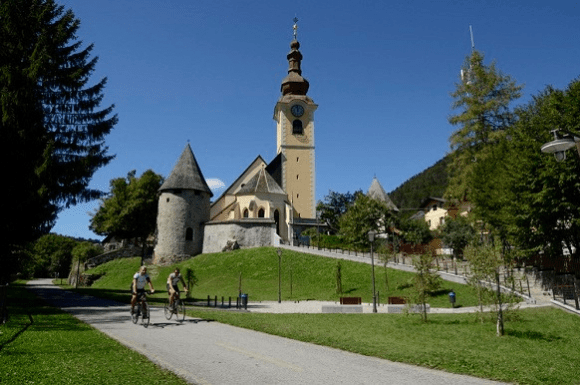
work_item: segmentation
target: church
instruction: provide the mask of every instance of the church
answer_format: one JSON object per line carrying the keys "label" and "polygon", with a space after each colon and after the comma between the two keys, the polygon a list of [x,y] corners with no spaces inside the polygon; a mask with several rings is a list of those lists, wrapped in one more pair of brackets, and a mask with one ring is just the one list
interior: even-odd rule
{"label": "church", "polygon": [[316,225],[315,178],[315,141],[314,116],[317,106],[307,94],[310,83],[302,76],[300,44],[297,39],[297,23],[295,18],[294,35],[287,58],[289,66],[287,75],[281,82],[281,95],[274,108],[274,119],[276,123],[276,156],[268,163],[259,155],[253,160],[236,180],[214,201],[209,203],[213,195],[204,178],[201,169],[189,144],[184,149],[174,168],[159,190],[157,229],[157,239],[154,251],[154,264],[174,263],[200,253],[218,252],[234,241],[241,247],[276,246],[282,243],[292,244],[303,230]]}

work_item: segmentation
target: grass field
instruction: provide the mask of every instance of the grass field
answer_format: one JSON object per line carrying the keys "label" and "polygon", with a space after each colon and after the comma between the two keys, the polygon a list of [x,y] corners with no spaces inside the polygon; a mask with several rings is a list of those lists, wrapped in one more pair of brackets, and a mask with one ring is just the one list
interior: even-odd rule
{"label": "grass field", "polygon": [[[242,292],[248,294],[250,301],[278,300],[278,258],[275,247],[260,248],[239,250],[232,252],[201,255],[178,264],[183,274],[187,268],[193,269],[200,283],[191,291],[194,297],[204,299],[208,296],[229,297],[237,298],[241,273],[242,279]],[[339,296],[351,296],[362,297],[363,302],[372,303],[371,265],[367,264],[341,260],[341,269],[343,294],[336,293],[336,274],[337,260],[287,250],[283,250],[281,268],[282,300],[304,300],[311,299],[327,301],[339,301]],[[112,298],[126,296],[133,274],[138,270],[140,262],[139,258],[116,260],[97,267],[88,273],[105,274],[91,286],[98,289],[107,289]],[[385,280],[385,269],[380,265],[375,267],[376,286],[381,303],[387,303],[387,296],[408,296],[410,292],[410,284],[413,274],[395,269],[387,269],[388,289]],[[442,281],[442,288],[428,301],[432,307],[450,307],[448,294],[452,289],[457,293],[457,306],[477,306],[476,294],[470,287],[452,282]],[[173,267],[150,266],[148,271],[157,290],[165,292],[166,279]],[[163,298],[163,293],[158,293],[153,298]]]}
{"label": "grass field", "polygon": [[421,322],[419,317],[391,314],[250,314],[204,310],[192,310],[190,315],[289,338],[332,347],[356,353],[458,373],[507,382],[523,384],[580,384],[580,318],[554,308],[538,308],[518,311],[517,318],[506,321],[506,336],[496,338],[494,321],[478,322],[473,314],[431,314],[428,323]]}
{"label": "grass field", "polygon": [[187,384],[172,373],[156,366],[145,357],[124,346],[59,309],[47,306],[20,284],[10,284],[8,301],[10,318],[9,322],[0,326],[0,384],[139,384],[143,383],[158,384]]}
{"label": "grass field", "polygon": [[[502,337],[495,336],[495,323],[491,317],[485,322],[480,322],[474,314],[429,314],[429,322],[423,323],[417,315],[381,314],[263,314],[191,308],[190,315],[285,337],[337,348],[357,353],[458,373],[522,384],[580,384],[580,318],[554,308],[542,308],[521,310],[510,314],[505,325],[506,335]],[[221,254],[199,256],[179,264],[183,272],[188,267],[194,269],[200,283],[193,291],[194,297],[220,296],[237,296],[239,275],[242,272],[242,291],[248,293],[251,300],[276,300],[278,293],[278,257],[272,247]],[[283,300],[302,299],[337,300],[339,295],[335,293],[335,276],[336,260],[284,251],[282,266]],[[128,287],[132,276],[139,266],[139,258],[113,261],[98,267],[90,272],[104,274],[92,287],[78,290],[85,293],[128,301]],[[363,297],[363,301],[371,302],[370,265],[342,261],[343,286],[346,295]],[[448,306],[447,293],[452,287],[456,292],[461,306],[472,306],[477,303],[472,289],[461,285],[444,282],[442,291],[428,301],[434,306]],[[382,267],[377,269],[377,287],[391,295],[406,295],[411,274],[389,269],[390,290],[386,292]],[[151,300],[161,302],[165,297],[165,279],[174,267],[149,267],[156,288],[161,290]],[[290,295],[290,271],[292,271],[292,295]]]}

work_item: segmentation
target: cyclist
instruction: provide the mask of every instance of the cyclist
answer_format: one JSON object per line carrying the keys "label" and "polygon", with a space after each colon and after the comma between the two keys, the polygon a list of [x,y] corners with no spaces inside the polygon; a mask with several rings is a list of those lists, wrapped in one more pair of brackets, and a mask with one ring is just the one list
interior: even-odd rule
{"label": "cyclist", "polygon": [[179,295],[180,289],[179,291],[178,283],[181,281],[185,291],[187,292],[188,290],[187,286],[180,272],[179,268],[175,268],[174,272],[169,275],[167,281],[167,287],[168,293],[170,297],[169,301],[171,306],[173,305],[176,294]]}
{"label": "cyclist", "polygon": [[134,275],[131,287],[132,291],[131,308],[131,314],[133,314],[135,305],[137,301],[139,295],[145,292],[145,286],[146,282],[150,287],[151,293],[154,293],[154,289],[151,281],[147,273],[147,267],[142,265],[138,272]]}

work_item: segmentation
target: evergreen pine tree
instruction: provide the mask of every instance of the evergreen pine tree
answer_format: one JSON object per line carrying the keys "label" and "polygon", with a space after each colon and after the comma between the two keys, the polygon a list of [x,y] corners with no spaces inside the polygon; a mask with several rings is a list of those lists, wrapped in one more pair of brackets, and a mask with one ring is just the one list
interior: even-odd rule
{"label": "evergreen pine tree", "polygon": [[0,2],[0,140],[5,167],[4,177],[7,183],[0,208],[3,214],[2,228],[3,240],[0,244],[0,254],[4,259],[3,277],[18,268],[15,264],[17,252],[25,244],[48,232],[54,224],[58,213],[62,208],[99,197],[101,193],[88,187],[92,175],[99,168],[107,164],[113,157],[107,154],[104,138],[118,121],[116,115],[111,116],[114,106],[100,110],[106,78],[91,86],[88,82],[97,62],[97,57],[91,58],[92,44],[83,49],[76,36],[80,23],[71,10],[66,10],[51,0],[13,0]]}

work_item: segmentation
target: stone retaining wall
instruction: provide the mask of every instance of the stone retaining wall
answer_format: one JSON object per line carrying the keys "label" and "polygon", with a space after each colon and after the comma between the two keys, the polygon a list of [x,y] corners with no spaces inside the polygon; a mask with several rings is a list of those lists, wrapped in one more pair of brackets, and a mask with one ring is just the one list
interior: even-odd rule
{"label": "stone retaining wall", "polygon": [[141,257],[142,249],[143,248],[131,245],[126,247],[107,252],[91,258],[86,261],[84,265],[86,271],[87,270],[93,268],[101,264],[105,263],[114,259],[122,258],[137,257],[135,256]]}
{"label": "stone retaining wall", "polygon": [[249,220],[214,222],[210,222],[205,224],[204,232],[203,253],[208,253],[221,252],[226,246],[228,241],[236,241],[241,248],[268,246],[279,246],[280,242],[280,238],[276,233],[276,223],[271,219],[251,219]]}

